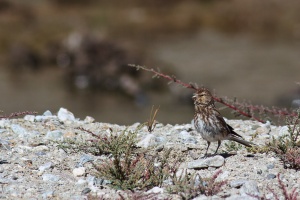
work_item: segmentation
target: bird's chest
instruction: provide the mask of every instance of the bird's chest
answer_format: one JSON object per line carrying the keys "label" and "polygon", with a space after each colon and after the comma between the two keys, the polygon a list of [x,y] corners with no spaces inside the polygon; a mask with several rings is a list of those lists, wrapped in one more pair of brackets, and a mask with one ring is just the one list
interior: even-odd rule
{"label": "bird's chest", "polygon": [[213,115],[206,117],[198,113],[199,114],[195,114],[194,125],[197,132],[201,134],[202,138],[208,141],[212,142],[217,141],[222,139],[222,135],[220,127],[218,123],[218,119]]}

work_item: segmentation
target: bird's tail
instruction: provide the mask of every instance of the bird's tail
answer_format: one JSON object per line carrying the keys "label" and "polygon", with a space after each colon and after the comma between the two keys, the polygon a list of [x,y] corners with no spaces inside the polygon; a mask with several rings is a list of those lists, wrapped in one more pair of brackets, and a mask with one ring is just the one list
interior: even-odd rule
{"label": "bird's tail", "polygon": [[256,146],[254,143],[246,141],[241,138],[239,138],[235,136],[231,136],[227,139],[230,140],[231,140],[239,143],[248,147]]}

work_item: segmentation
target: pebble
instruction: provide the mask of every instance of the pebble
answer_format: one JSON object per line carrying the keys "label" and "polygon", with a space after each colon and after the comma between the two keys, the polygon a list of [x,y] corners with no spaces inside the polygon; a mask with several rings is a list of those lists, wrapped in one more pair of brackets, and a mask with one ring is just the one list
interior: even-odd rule
{"label": "pebble", "polygon": [[84,179],[79,179],[76,183],[76,185],[82,185],[87,183],[88,182]]}
{"label": "pebble", "polygon": [[42,175],[43,181],[48,182],[56,182],[60,180],[60,177],[56,175],[50,174],[44,174]]}
{"label": "pebble", "polygon": [[0,134],[7,131],[6,130],[6,129],[0,129]]}
{"label": "pebble", "polygon": [[[108,155],[95,156],[77,151],[70,153],[59,148],[57,144],[50,140],[63,140],[65,136],[73,136],[69,139],[90,139],[92,135],[76,130],[79,126],[98,134],[106,134],[106,130],[121,133],[126,127],[113,124],[96,122],[91,117],[87,117],[83,120],[76,119],[72,113],[62,108],[59,113],[69,117],[60,119],[49,111],[35,117],[31,115],[16,119],[0,119],[0,147],[3,152],[0,158],[0,185],[4,188],[0,192],[0,198],[13,199],[41,199],[84,200],[89,195],[102,195],[106,198],[119,198],[117,193],[126,195],[123,191],[110,188],[111,181],[107,178],[92,176],[90,172],[86,167],[91,167],[88,163],[96,159],[106,159]],[[194,199],[255,199],[246,193],[266,195],[269,199],[274,198],[267,188],[269,186],[274,189],[280,191],[276,177],[279,172],[284,178],[283,182],[288,185],[290,191],[299,184],[300,171],[285,169],[280,159],[273,154],[263,154],[255,153],[253,157],[245,157],[250,154],[244,148],[236,154],[225,158],[219,155],[212,157],[199,159],[207,146],[206,142],[196,132],[191,124],[181,125],[164,125],[160,123],[155,128],[152,133],[147,132],[147,127],[138,130],[138,144],[146,148],[150,146],[152,152],[161,154],[164,149],[172,148],[171,156],[178,156],[184,159],[176,174],[177,179],[181,171],[187,173],[187,177],[197,172],[204,180],[213,175],[217,167],[221,167],[223,172],[218,176],[217,181],[227,180],[229,184],[222,187],[221,192],[211,197],[200,195]],[[228,120],[227,122],[233,127],[247,140],[258,131],[264,132],[253,138],[254,143],[261,145],[280,134],[288,134],[287,126],[278,127],[268,124],[264,124],[247,120]],[[169,178],[163,181],[163,187],[148,188],[148,192],[157,192],[157,199],[180,199],[178,194],[168,194],[165,185],[172,185],[173,181]],[[207,186],[209,182],[201,180],[198,176],[194,181],[195,186],[203,185]],[[135,123],[127,128],[134,132],[141,123]],[[219,152],[227,150],[222,142]],[[155,160],[155,166],[159,167],[162,162]],[[279,193],[279,199],[283,198],[283,193]],[[212,143],[212,148],[216,148],[216,143]],[[271,132],[266,132],[269,127]],[[273,176],[269,180],[268,176]]]}
{"label": "pebble", "polygon": [[75,119],[74,114],[69,111],[68,110],[64,108],[60,108],[57,114],[59,120],[63,122],[70,121],[75,121]]}
{"label": "pebble", "polygon": [[247,196],[251,195],[256,196],[260,196],[260,193],[256,182],[251,180],[250,181],[246,181],[242,186],[240,189],[240,194],[243,196]]}
{"label": "pebble", "polygon": [[85,174],[85,167],[77,167],[79,168],[74,168],[73,171],[73,175],[76,177],[81,176]]}
{"label": "pebble", "polygon": [[274,164],[268,164],[267,167],[267,169],[273,169],[274,168]]}
{"label": "pebble", "polygon": [[24,138],[30,135],[25,128],[24,128],[17,124],[12,124],[11,127],[12,131],[16,134],[21,138]]}
{"label": "pebble", "polygon": [[47,134],[45,138],[49,140],[60,141],[58,140],[63,140],[63,135],[64,135],[62,131],[58,130],[53,130],[55,131],[51,131],[47,132]]}
{"label": "pebble", "polygon": [[289,135],[289,130],[288,126],[284,126],[282,127],[281,127],[278,133],[278,136],[281,137],[287,135]]}
{"label": "pebble", "polygon": [[151,146],[154,146],[156,144],[155,140],[155,136],[152,134],[147,134],[144,138],[137,143],[137,145],[138,147],[147,148]]}
{"label": "pebble", "polygon": [[225,160],[223,156],[218,155],[216,156],[203,159],[196,160],[194,161],[188,162],[188,164],[187,164],[189,169],[199,169],[211,167],[220,167],[224,164]]}
{"label": "pebble", "polygon": [[44,172],[46,170],[51,168],[52,166],[53,168],[53,163],[52,162],[49,162],[45,163],[46,164],[40,166],[39,169],[40,172]]}
{"label": "pebble", "polygon": [[4,146],[4,149],[8,150],[12,149],[10,147],[10,143],[8,141],[0,139],[0,143],[3,148]]}
{"label": "pebble", "polygon": [[276,175],[274,174],[268,174],[267,177],[268,180],[276,178]]}
{"label": "pebble", "polygon": [[162,193],[160,194],[164,193],[164,189],[159,187],[153,187],[153,188],[147,191],[146,193],[153,193],[157,194],[158,193]]}
{"label": "pebble", "polygon": [[84,167],[82,166],[86,163],[94,160],[92,157],[86,154],[85,154],[81,156],[79,161],[76,165],[77,169],[79,167]]}
{"label": "pebble", "polygon": [[230,182],[230,187],[234,188],[238,188],[242,186],[246,181],[247,183],[247,180],[243,179],[236,179],[238,180],[234,180]]}
{"label": "pebble", "polygon": [[48,110],[44,112],[43,115],[44,116],[52,116],[52,112]]}
{"label": "pebble", "polygon": [[53,197],[54,195],[54,191],[47,191],[43,193],[42,196],[43,199],[48,199]]}
{"label": "pebble", "polygon": [[181,138],[183,142],[184,143],[188,143],[197,144],[197,140],[193,137],[190,135],[190,133],[185,130],[181,131],[179,134],[179,138]]}
{"label": "pebble", "polygon": [[255,200],[259,199],[254,197],[248,196],[234,195],[231,196],[225,199],[228,200]]}
{"label": "pebble", "polygon": [[84,120],[84,123],[93,123],[95,120],[93,117],[87,116],[86,117]]}
{"label": "pebble", "polygon": [[58,116],[53,116],[51,112],[48,110],[44,112],[43,115],[39,115],[35,116],[35,121],[39,122],[43,122],[50,119],[56,119],[57,117]]}
{"label": "pebble", "polygon": [[1,119],[0,120],[0,128],[5,128],[10,126],[10,121],[7,119],[3,119],[5,118]]}
{"label": "pebble", "polygon": [[24,120],[32,122],[36,121],[35,120],[35,116],[33,115],[26,115],[25,117],[24,115]]}
{"label": "pebble", "polygon": [[83,195],[87,194],[92,191],[91,190],[90,188],[86,188],[80,193]]}

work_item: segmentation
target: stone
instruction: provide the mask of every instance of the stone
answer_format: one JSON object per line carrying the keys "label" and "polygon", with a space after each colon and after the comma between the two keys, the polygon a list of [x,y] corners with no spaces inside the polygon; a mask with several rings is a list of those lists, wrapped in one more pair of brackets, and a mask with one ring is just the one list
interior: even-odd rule
{"label": "stone", "polygon": [[47,134],[45,138],[51,140],[57,141],[59,140],[63,140],[63,132],[59,130],[53,130],[55,131],[51,131],[47,132]]}
{"label": "stone", "polygon": [[188,162],[187,166],[188,166],[189,169],[199,169],[211,167],[220,167],[224,164],[225,160],[223,156],[217,155],[217,156],[201,159],[196,160],[194,161]]}
{"label": "stone", "polygon": [[94,160],[92,157],[86,154],[85,154],[81,156],[79,161],[76,165],[77,169],[79,167],[83,167],[85,163],[89,162]]}
{"label": "stone", "polygon": [[28,137],[30,134],[27,130],[19,125],[15,124],[12,124],[11,127],[12,131],[20,137],[23,138]]}
{"label": "stone", "polygon": [[284,126],[282,127],[281,127],[278,133],[278,136],[282,137],[286,135],[289,135],[289,130],[288,126]]}
{"label": "stone", "polygon": [[73,175],[76,177],[81,176],[85,174],[85,167],[79,167],[74,169],[73,170]]}
{"label": "stone", "polygon": [[33,115],[26,115],[25,117],[24,115],[24,120],[32,122],[36,121],[35,120],[35,116]]}
{"label": "stone", "polygon": [[43,115],[44,116],[52,116],[52,115],[51,111],[48,110],[44,112]]}
{"label": "stone", "polygon": [[272,164],[268,164],[267,167],[267,169],[273,169],[275,167],[273,163]]}
{"label": "stone", "polygon": [[267,177],[268,180],[276,178],[276,175],[274,174],[268,174]]}
{"label": "stone", "polygon": [[49,162],[45,163],[46,164],[40,166],[39,169],[40,172],[44,172],[46,170],[51,168],[52,166],[53,168],[53,163],[52,162]]}
{"label": "stone", "polygon": [[90,188],[86,188],[80,193],[83,195],[87,194],[92,191],[91,190]]}
{"label": "stone", "polygon": [[246,181],[242,186],[240,189],[240,194],[243,196],[250,196],[248,195],[256,196],[260,196],[260,193],[256,182],[251,180],[250,181]]}
{"label": "stone", "polygon": [[162,193],[160,194],[164,193],[164,189],[159,187],[153,187],[153,188],[147,191],[146,193],[157,193],[155,194],[160,193]]}
{"label": "stone", "polygon": [[56,182],[60,180],[60,177],[56,175],[50,174],[44,174],[42,175],[43,181],[48,182]]}
{"label": "stone", "polygon": [[246,181],[247,183],[247,180],[243,179],[236,179],[238,180],[234,180],[230,182],[230,187],[234,188],[238,188],[242,186]]}
{"label": "stone", "polygon": [[87,116],[86,117],[84,120],[84,123],[93,123],[95,120],[93,117]]}
{"label": "stone", "polygon": [[54,195],[54,191],[47,191],[43,193],[42,196],[43,199],[48,199],[53,197]]}
{"label": "stone", "polygon": [[154,146],[155,144],[155,136],[152,134],[147,134],[144,138],[137,143],[137,145],[138,147],[147,148],[150,146]]}
{"label": "stone", "polygon": [[57,114],[59,120],[63,122],[68,121],[75,121],[75,119],[74,114],[69,111],[68,110],[64,108],[60,108],[60,109]]}

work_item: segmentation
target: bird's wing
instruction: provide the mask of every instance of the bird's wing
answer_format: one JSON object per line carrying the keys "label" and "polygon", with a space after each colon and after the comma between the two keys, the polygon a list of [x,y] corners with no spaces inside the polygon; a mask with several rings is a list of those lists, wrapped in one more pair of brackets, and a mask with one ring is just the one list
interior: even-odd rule
{"label": "bird's wing", "polygon": [[221,115],[217,110],[214,110],[218,113],[216,113],[216,117],[222,126],[223,127],[226,129],[227,129],[228,133],[230,133],[238,137],[243,138],[241,135],[237,134],[231,126],[226,123],[224,119]]}

